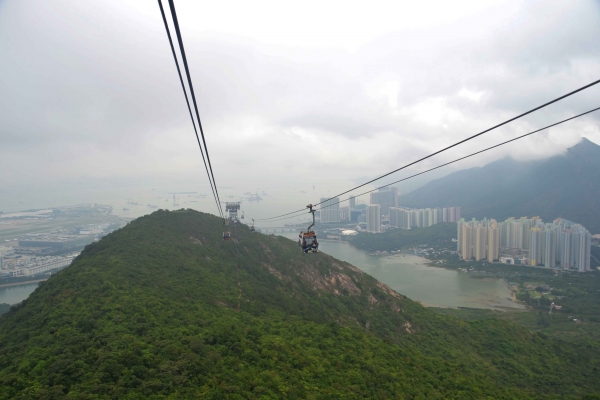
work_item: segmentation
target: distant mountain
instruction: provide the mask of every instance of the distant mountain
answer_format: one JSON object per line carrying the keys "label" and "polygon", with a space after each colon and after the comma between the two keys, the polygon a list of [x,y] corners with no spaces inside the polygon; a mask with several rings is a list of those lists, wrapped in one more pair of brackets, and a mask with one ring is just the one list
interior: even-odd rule
{"label": "distant mountain", "polygon": [[600,233],[600,147],[584,137],[578,144],[568,149],[565,155],[558,155],[545,160],[526,162],[517,161],[511,158],[505,158],[481,167],[458,171],[447,176],[430,182],[417,190],[400,197],[399,202],[401,206],[421,208],[451,206],[460,206],[463,218],[479,218],[485,217],[503,220],[509,217],[538,216],[548,222],[560,217],[580,223],[593,233]]}
{"label": "distant mountain", "polygon": [[221,219],[190,210],[160,211],[136,220],[87,247],[73,264],[41,284],[27,300],[0,317],[0,399],[219,398],[227,399],[250,398],[403,398],[412,399],[549,398],[580,397],[600,390],[600,358],[597,351],[567,343],[558,342],[508,322],[491,319],[467,322],[440,315],[401,295],[351,265],[323,254],[304,255],[292,240],[250,232],[248,226],[234,226],[232,241],[223,242]]}

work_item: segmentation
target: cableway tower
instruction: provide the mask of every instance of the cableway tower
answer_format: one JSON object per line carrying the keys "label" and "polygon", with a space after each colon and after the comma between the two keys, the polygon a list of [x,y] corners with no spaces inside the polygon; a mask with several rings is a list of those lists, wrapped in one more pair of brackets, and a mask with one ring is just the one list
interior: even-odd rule
{"label": "cableway tower", "polygon": [[226,210],[229,214],[229,219],[234,222],[237,222],[238,218],[237,216],[238,212],[240,209],[240,202],[226,202]]}

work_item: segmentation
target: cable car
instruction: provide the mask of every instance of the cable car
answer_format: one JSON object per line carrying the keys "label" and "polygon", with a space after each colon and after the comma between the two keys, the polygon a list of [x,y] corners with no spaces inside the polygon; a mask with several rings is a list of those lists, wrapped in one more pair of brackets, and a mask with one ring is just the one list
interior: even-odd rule
{"label": "cable car", "polygon": [[244,212],[242,211],[241,219],[244,219]]}
{"label": "cable car", "polygon": [[[228,241],[230,240],[230,231],[224,230],[223,235],[223,240]],[[229,221],[227,219],[223,219],[223,223],[224,227],[229,224]]]}
{"label": "cable car", "polygon": [[314,205],[310,204],[306,207],[309,208],[313,219],[312,224],[308,228],[306,232],[300,232],[299,237],[299,245],[301,248],[303,253],[318,253],[318,245],[317,236],[315,232],[310,230],[315,224],[315,210],[313,210],[313,206]]}
{"label": "cable car", "polygon": [[252,225],[250,226],[250,230],[251,232],[255,232],[254,221],[254,219],[252,219]]}

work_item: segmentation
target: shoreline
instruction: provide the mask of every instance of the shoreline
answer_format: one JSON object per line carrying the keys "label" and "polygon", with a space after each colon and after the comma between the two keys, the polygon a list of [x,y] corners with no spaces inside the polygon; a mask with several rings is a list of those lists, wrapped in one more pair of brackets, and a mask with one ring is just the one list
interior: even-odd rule
{"label": "shoreline", "polygon": [[[503,280],[507,288],[511,293],[512,302],[518,305],[525,306],[524,310],[527,310],[527,305],[516,298],[518,290],[511,286],[506,278],[502,278],[490,276],[491,277],[484,277],[480,279],[499,279]],[[456,269],[444,267],[443,265],[437,264],[433,262],[436,260],[432,260],[426,259],[430,261],[427,265],[431,267],[446,269],[446,270],[459,272]],[[470,276],[479,276],[477,275],[471,274]],[[445,308],[447,307],[442,307]],[[453,307],[448,307],[451,308]]]}
{"label": "shoreline", "polygon": [[18,282],[4,284],[0,284],[0,288],[5,287],[17,286],[22,285],[33,283],[37,283],[40,282],[45,281],[49,278],[46,278],[42,279],[34,280]]}
{"label": "shoreline", "polygon": [[[370,258],[384,258],[396,260],[417,266],[431,267],[459,273],[456,269],[447,267],[445,264],[440,264],[433,260],[421,255],[403,252],[372,255],[368,250],[358,248],[348,241],[343,240],[321,239],[321,241],[326,242],[346,243],[352,248],[365,253]],[[467,273],[470,276],[480,276],[484,279],[496,280],[499,279],[503,280],[506,288],[510,293],[510,299],[507,295],[506,300],[510,301],[509,305],[495,305],[483,304],[479,307],[467,307],[470,308],[493,310],[504,312],[511,311],[526,311],[527,307],[522,303],[516,299],[516,290],[510,286],[508,281],[504,278],[492,276],[484,276]],[[423,306],[427,308],[437,308],[460,309],[464,307],[457,306],[433,304],[415,300]],[[406,258],[409,260],[402,260]]]}

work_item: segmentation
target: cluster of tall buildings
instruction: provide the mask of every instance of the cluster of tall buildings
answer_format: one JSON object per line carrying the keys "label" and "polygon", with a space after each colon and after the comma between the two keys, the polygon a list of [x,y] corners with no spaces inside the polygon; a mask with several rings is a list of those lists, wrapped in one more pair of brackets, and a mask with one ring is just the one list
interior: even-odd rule
{"label": "cluster of tall buildings", "polygon": [[[340,200],[338,196],[333,198],[321,198],[320,219],[321,223],[332,223],[344,221],[358,222],[359,215],[368,215],[365,208],[357,209],[356,197],[349,197],[349,206],[344,207],[340,207]],[[390,208],[398,207],[398,200],[399,190],[395,187],[386,187],[370,194],[370,205],[379,205],[379,219],[383,216],[388,216]],[[370,214],[375,216],[373,208]]]}
{"label": "cluster of tall buildings", "polygon": [[398,188],[394,187],[386,187],[378,190],[378,191],[370,193],[370,205],[380,205],[380,212],[382,216],[388,216],[390,208],[398,207],[398,200],[399,192]]}
{"label": "cluster of tall buildings", "polygon": [[414,227],[428,227],[443,222],[456,222],[461,219],[460,215],[461,211],[459,207],[428,208],[424,209],[411,209],[395,207],[389,208],[389,226],[397,228],[410,229]]}
{"label": "cluster of tall buildings", "polygon": [[591,234],[582,225],[560,218],[555,220],[551,223],[545,223],[538,217],[530,218],[525,217],[518,219],[510,218],[500,223],[493,219],[489,219],[465,221],[461,219],[458,223],[457,238],[457,250],[463,260],[487,260],[491,262],[498,260],[510,263],[516,263],[533,266],[539,266],[586,271],[590,271]]}
{"label": "cluster of tall buildings", "polygon": [[341,222],[340,207],[340,202],[339,197],[329,198],[321,198],[320,201],[321,202],[320,209],[320,219],[321,223]]}
{"label": "cluster of tall buildings", "polygon": [[320,219],[321,223],[335,223],[344,221],[355,222],[366,225],[367,232],[378,233],[387,228],[397,228],[410,229],[414,227],[428,227],[441,222],[456,222],[460,220],[460,207],[453,207],[418,209],[399,208],[398,203],[399,189],[394,187],[384,187],[370,194],[370,205],[357,205],[355,197],[349,197],[349,206],[341,207],[339,197],[330,198],[321,198]]}

